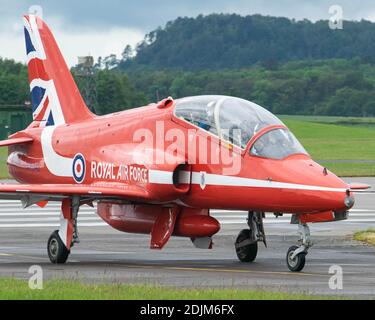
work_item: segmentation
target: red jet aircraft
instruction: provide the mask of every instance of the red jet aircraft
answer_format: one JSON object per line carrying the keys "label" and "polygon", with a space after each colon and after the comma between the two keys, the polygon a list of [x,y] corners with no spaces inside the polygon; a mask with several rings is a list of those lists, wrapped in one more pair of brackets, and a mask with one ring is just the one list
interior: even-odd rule
{"label": "red jet aircraft", "polygon": [[143,107],[104,116],[93,115],[86,106],[49,28],[38,16],[24,16],[27,60],[32,101],[33,121],[28,128],[14,134],[0,144],[9,148],[8,166],[10,175],[21,184],[0,184],[0,199],[20,199],[24,208],[35,204],[44,207],[49,200],[61,202],[60,228],[49,237],[47,248],[51,263],[65,263],[74,244],[79,242],[77,227],[79,207],[97,202],[97,214],[113,228],[128,233],[151,234],[151,249],[162,249],[172,236],[189,237],[197,248],[212,248],[212,238],[220,229],[220,223],[210,215],[210,209],[237,210],[248,211],[248,228],[240,232],[235,244],[235,249],[240,262],[253,262],[257,256],[258,242],[267,242],[262,222],[267,211],[277,215],[292,214],[292,223],[298,224],[301,236],[300,245],[289,248],[286,260],[290,271],[301,271],[305,264],[305,257],[312,244],[308,223],[337,221],[347,219],[349,210],[354,205],[353,190],[367,188],[362,185],[349,185],[311,159],[299,142],[282,122],[268,111],[253,103],[237,98],[222,96],[203,96],[184,98],[175,101],[171,98]]}

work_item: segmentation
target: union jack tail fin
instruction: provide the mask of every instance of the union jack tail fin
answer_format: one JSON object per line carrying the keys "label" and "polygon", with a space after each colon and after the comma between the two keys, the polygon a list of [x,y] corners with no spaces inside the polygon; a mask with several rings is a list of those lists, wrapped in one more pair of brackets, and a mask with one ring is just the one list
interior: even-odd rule
{"label": "union jack tail fin", "polygon": [[42,19],[33,15],[24,16],[24,28],[26,47],[28,69],[33,113],[33,122],[29,127],[41,127],[66,124],[88,120],[94,117],[85,104],[55,40],[49,28]]}

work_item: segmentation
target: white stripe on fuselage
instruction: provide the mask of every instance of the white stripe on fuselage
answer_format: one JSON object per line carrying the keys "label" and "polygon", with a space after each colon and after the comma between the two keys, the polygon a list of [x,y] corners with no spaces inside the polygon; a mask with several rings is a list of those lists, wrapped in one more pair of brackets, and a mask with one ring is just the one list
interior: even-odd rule
{"label": "white stripe on fuselage", "polygon": [[[311,191],[347,192],[347,189],[343,188],[334,188],[317,186],[296,184],[253,179],[234,176],[229,176],[210,174],[205,174],[205,186],[216,186],[239,187],[267,188],[282,189],[304,190]],[[150,170],[149,182],[155,184],[173,184],[172,173],[167,171]],[[195,185],[200,185],[201,177],[201,173],[193,172],[191,182]],[[190,177],[189,173],[187,172],[181,176],[184,178],[179,182],[184,183],[189,183]]]}
{"label": "white stripe on fuselage", "polygon": [[54,126],[48,126],[43,129],[41,136],[41,142],[44,160],[47,167],[50,172],[56,176],[63,177],[72,177],[72,173],[73,159],[64,157],[57,154],[53,148],[52,140],[54,131],[58,127]]}

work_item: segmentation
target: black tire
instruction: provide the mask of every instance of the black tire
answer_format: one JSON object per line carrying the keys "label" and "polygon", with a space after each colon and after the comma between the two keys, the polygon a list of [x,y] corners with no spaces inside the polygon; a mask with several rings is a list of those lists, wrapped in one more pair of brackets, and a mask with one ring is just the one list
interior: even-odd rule
{"label": "black tire", "polygon": [[300,247],[297,246],[294,246],[290,247],[287,253],[286,260],[289,270],[293,272],[298,272],[302,271],[305,265],[306,259],[305,260],[306,254],[307,253],[302,253],[298,254],[292,261],[291,257],[295,251]]}
{"label": "black tire", "polygon": [[258,251],[258,243],[256,242],[253,243],[242,247],[237,247],[238,244],[245,240],[250,239],[251,233],[250,229],[245,229],[240,232],[236,240],[236,252],[238,259],[242,262],[252,262],[256,259]]}
{"label": "black tire", "polygon": [[58,229],[51,234],[51,235],[48,241],[47,246],[47,250],[50,261],[54,264],[62,264],[66,263],[67,260],[70,253],[70,252],[62,241],[58,233]]}

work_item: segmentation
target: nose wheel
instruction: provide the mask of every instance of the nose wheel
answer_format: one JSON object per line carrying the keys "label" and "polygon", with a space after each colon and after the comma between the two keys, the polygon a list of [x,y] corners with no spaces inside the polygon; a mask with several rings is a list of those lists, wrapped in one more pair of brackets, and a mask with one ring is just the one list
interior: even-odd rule
{"label": "nose wheel", "polygon": [[299,246],[294,246],[290,247],[287,253],[286,258],[287,265],[290,271],[295,272],[299,272],[303,270],[305,266],[306,260],[306,256],[310,247],[313,245],[310,235],[310,230],[307,224],[303,224],[299,223],[299,232],[301,237],[300,241],[301,245]]}
{"label": "nose wheel", "polygon": [[289,270],[293,272],[298,272],[302,271],[305,265],[306,259],[305,260],[306,254],[307,253],[300,253],[296,255],[295,254],[299,247],[297,246],[293,246],[291,247],[290,247],[287,253],[287,257],[286,259]]}

